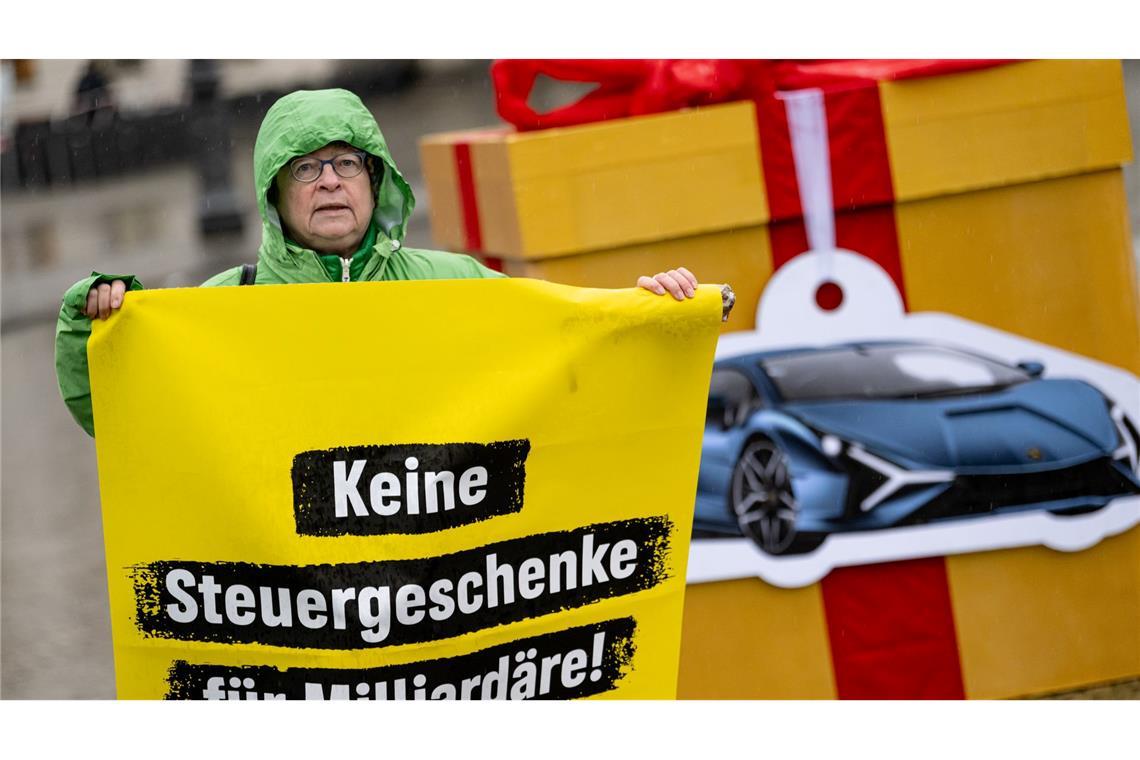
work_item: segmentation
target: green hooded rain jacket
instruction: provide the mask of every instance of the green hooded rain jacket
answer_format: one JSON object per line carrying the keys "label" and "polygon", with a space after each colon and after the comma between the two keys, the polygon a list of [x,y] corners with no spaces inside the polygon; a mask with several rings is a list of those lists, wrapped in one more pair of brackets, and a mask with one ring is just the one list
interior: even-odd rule
{"label": "green hooded rain jacket", "polygon": [[[293,158],[319,149],[330,143],[342,141],[368,153],[384,167],[378,184],[374,177],[375,209],[371,228],[364,238],[367,244],[352,257],[351,281],[487,278],[503,276],[466,255],[408,248],[401,244],[416,200],[392,159],[376,120],[356,95],[343,89],[298,91],[279,99],[266,113],[254,147],[254,169],[258,206],[262,222],[262,240],[258,254],[256,285],[340,281],[333,274],[340,264],[286,239],[277,211],[267,198],[278,170]],[[67,290],[62,302],[56,332],[56,371],[61,394],[76,421],[90,434],[94,435],[86,348],[92,321],[83,314],[89,289],[97,284],[122,278],[133,291],[143,287],[133,276],[93,273]],[[206,281],[203,286],[238,285],[241,266],[220,273]]]}

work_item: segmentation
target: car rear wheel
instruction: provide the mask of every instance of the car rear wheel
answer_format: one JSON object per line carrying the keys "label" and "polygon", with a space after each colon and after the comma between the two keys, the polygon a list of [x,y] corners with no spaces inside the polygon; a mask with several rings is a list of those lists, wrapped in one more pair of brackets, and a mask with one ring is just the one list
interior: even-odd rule
{"label": "car rear wheel", "polygon": [[753,539],[764,552],[774,555],[798,554],[812,551],[822,543],[826,536],[822,534],[801,532],[797,530],[799,506],[794,494],[787,455],[772,441],[762,438],[748,442],[733,471],[731,495],[731,506],[743,534]]}

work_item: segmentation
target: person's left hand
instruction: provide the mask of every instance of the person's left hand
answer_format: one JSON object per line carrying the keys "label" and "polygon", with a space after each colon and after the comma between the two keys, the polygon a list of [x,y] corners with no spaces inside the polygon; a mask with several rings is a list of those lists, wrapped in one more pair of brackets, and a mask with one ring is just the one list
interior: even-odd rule
{"label": "person's left hand", "polygon": [[658,295],[664,295],[667,290],[678,302],[694,296],[698,282],[693,274],[683,267],[679,267],[666,272],[658,273],[652,277],[640,276],[636,285]]}

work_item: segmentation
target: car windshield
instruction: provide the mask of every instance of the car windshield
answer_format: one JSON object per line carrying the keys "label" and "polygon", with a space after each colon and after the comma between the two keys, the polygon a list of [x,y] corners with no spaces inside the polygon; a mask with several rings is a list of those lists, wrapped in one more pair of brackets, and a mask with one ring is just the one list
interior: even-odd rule
{"label": "car windshield", "polygon": [[1021,370],[970,354],[936,346],[897,346],[856,346],[832,348],[761,360],[760,367],[771,379],[785,401],[819,401],[823,400],[924,398],[994,391],[1029,379],[1029,375]]}

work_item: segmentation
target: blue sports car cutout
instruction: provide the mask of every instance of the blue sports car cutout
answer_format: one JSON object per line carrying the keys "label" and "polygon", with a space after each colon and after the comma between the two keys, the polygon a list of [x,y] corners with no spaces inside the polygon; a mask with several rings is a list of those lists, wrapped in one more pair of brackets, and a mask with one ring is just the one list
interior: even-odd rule
{"label": "blue sports car cutout", "polygon": [[1099,509],[1116,497],[1140,493],[1138,470],[1140,436],[1134,423],[1095,387],[1076,379],[1042,379],[1044,366],[1030,361],[1013,366],[960,350],[931,344],[879,342],[761,352],[721,359],[715,364],[711,382],[693,529],[697,536],[748,536],[771,555],[802,554],[818,548],[831,534],[1041,509],[1056,515],[1074,515]]}

